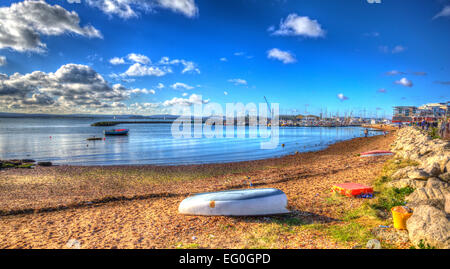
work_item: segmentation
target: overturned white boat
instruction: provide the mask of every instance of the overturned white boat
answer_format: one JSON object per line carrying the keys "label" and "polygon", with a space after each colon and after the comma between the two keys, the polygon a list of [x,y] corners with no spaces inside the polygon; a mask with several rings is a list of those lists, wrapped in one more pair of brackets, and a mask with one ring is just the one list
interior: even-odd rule
{"label": "overturned white boat", "polygon": [[179,206],[179,213],[189,215],[222,216],[255,216],[281,214],[290,213],[287,209],[287,197],[281,190],[269,188],[259,189],[236,190],[205,193],[197,194],[189,197],[182,201]]}

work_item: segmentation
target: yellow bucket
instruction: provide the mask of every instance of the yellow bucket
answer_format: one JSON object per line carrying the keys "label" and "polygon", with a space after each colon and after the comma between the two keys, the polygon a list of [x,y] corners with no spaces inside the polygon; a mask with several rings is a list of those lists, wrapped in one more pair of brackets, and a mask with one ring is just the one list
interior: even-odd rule
{"label": "yellow bucket", "polygon": [[400,206],[396,206],[391,209],[392,215],[393,216],[394,228],[402,230],[405,230],[406,228],[406,221],[410,218],[413,213],[412,214],[412,209],[410,209],[406,207]]}

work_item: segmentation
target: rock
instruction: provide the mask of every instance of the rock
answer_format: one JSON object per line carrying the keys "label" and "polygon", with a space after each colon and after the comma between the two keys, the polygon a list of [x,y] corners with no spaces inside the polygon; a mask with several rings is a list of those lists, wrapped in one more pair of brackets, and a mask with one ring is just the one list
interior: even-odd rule
{"label": "rock", "polygon": [[443,181],[449,183],[450,181],[450,172],[446,172],[446,173],[440,175],[439,178]]}
{"label": "rock", "polygon": [[35,163],[36,161],[32,159],[22,159],[21,161],[24,163]]}
{"label": "rock", "polygon": [[445,205],[444,207],[446,214],[450,214],[450,192],[449,192],[445,194]]}
{"label": "rock", "polygon": [[411,166],[409,166],[404,168],[403,168],[396,171],[391,177],[392,179],[396,180],[400,179],[405,178],[408,176],[408,172],[409,172],[415,168]]}
{"label": "rock", "polygon": [[408,178],[418,180],[427,180],[430,176],[430,175],[421,169],[416,168],[408,172]]}
{"label": "rock", "polygon": [[381,249],[381,243],[376,239],[371,239],[367,242],[366,247],[368,249]]}
{"label": "rock", "polygon": [[445,202],[445,196],[446,190],[441,188],[434,188],[426,187],[424,188],[420,188],[416,189],[413,193],[406,198],[407,203],[408,201],[408,206],[413,208],[417,207],[421,205],[429,205],[437,208],[443,211]]}
{"label": "rock", "polygon": [[428,179],[427,184],[426,182],[426,187],[429,188],[434,188],[441,189],[441,191],[442,191],[448,188],[450,186],[447,183],[442,181],[438,178],[434,178],[436,177]]}
{"label": "rock", "polygon": [[37,164],[40,166],[52,166],[52,162],[38,162]]}
{"label": "rock", "polygon": [[404,178],[397,181],[395,181],[390,184],[392,187],[401,188],[410,187],[415,189],[420,188],[422,188],[426,186],[427,182],[422,180],[417,180],[408,178]]}
{"label": "rock", "polygon": [[415,209],[413,214],[407,221],[407,227],[409,238],[413,244],[417,246],[422,243],[424,244],[428,244],[432,247],[446,249],[450,249],[450,223],[446,216],[445,212],[429,205],[421,205]]}
{"label": "rock", "polygon": [[428,165],[423,168],[423,171],[431,176],[437,176],[441,174],[441,167],[439,163],[438,162],[434,162]]}
{"label": "rock", "polygon": [[372,230],[372,234],[382,241],[387,241],[388,243],[399,244],[403,244],[409,242],[409,238],[408,233],[406,230],[400,230],[389,228],[388,228],[377,227]]}

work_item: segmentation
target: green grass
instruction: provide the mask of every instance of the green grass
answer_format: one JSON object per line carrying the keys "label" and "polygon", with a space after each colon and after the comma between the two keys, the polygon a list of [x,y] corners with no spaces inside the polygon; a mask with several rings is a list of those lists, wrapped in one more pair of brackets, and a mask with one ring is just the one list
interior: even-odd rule
{"label": "green grass", "polygon": [[407,187],[403,188],[389,188],[385,189],[382,193],[379,193],[377,198],[374,203],[371,204],[371,207],[375,209],[388,211],[392,208],[396,206],[400,206],[405,205],[405,197],[410,194],[414,191],[414,189],[410,187]]}
{"label": "green grass", "polygon": [[441,137],[439,136],[439,132],[438,128],[434,127],[430,128],[429,127],[428,133],[432,139],[440,139]]}
{"label": "green grass", "polygon": [[175,245],[176,250],[177,249],[196,249],[200,248],[200,245],[196,243],[191,243],[185,244],[181,242],[180,242]]}

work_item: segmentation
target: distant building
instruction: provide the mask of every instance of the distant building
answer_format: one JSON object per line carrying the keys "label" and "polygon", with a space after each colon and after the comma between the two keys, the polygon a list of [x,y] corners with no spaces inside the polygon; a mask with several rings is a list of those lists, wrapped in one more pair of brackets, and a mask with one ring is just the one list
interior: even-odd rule
{"label": "distant building", "polygon": [[446,102],[444,103],[432,103],[423,105],[419,107],[411,106],[398,106],[394,107],[393,113],[393,117],[392,122],[395,123],[405,123],[426,121],[431,122],[435,121],[443,117],[450,116],[450,112],[449,105],[450,107],[450,102]]}

